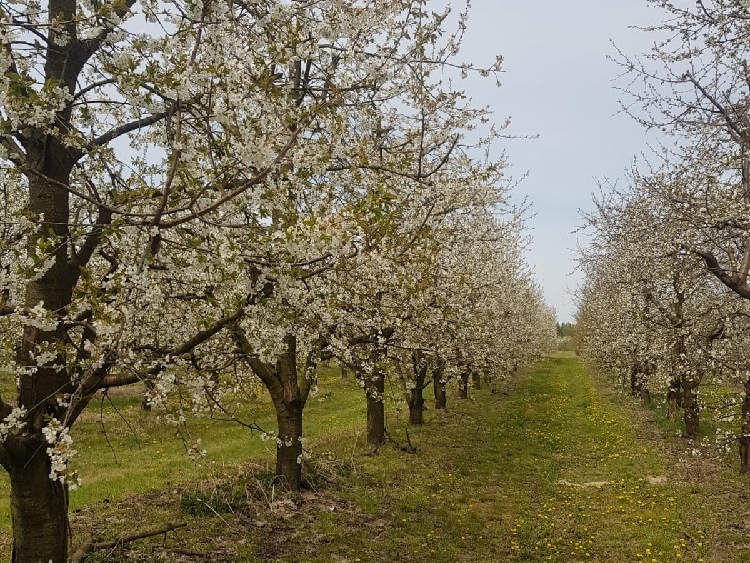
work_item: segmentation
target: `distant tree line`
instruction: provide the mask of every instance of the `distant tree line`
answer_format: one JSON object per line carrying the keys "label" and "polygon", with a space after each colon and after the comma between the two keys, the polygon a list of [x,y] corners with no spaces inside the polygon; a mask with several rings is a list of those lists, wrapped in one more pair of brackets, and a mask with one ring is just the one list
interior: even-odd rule
{"label": "distant tree line", "polygon": [[563,338],[571,338],[574,334],[576,325],[574,323],[565,322],[563,323],[556,323],[557,336]]}

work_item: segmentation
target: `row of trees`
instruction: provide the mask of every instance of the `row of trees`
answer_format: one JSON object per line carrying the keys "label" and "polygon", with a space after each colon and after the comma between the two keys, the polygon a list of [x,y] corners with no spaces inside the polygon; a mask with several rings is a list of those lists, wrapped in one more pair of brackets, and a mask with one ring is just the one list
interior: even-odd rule
{"label": "row of trees", "polygon": [[[386,370],[399,374],[414,424],[421,420],[424,387],[432,380],[438,399],[451,379],[465,391],[469,377],[508,375],[554,340],[554,319],[522,262],[523,212],[510,206],[504,160],[490,160],[489,149],[499,137],[486,110],[474,107],[449,81],[453,69],[493,76],[500,61],[485,69],[454,64],[467,14],[459,13],[454,33],[448,29],[449,12],[431,11],[426,0],[202,1],[151,2],[50,0],[43,2],[1,0],[0,5],[0,176],[0,325],[9,395],[0,399],[0,462],[10,476],[15,561],[66,561],[68,545],[68,461],[73,452],[69,431],[96,391],[147,382],[149,406],[185,405],[172,413],[177,420],[212,407],[230,413],[239,393],[260,379],[277,412],[277,472],[282,483],[295,490],[300,484],[303,412],[318,362],[332,357],[355,373],[367,395],[368,442],[375,447],[384,439],[383,393]],[[189,401],[165,401],[176,393]]]}
{"label": "row of trees", "polygon": [[648,166],[642,163],[631,170],[628,187],[607,186],[594,211],[585,218],[594,238],[580,260],[587,279],[582,289],[577,325],[587,357],[618,375],[637,394],[664,393],[671,413],[682,409],[686,437],[698,436],[701,413],[700,390],[710,384],[719,386],[723,403],[717,419],[734,421],[743,471],[750,469],[750,360],[748,342],[750,314],[750,223],[750,76],[747,65],[750,58],[750,7],[744,1],[718,0],[688,3],[651,0],[665,15],[665,23],[649,29],[656,37],[653,49],[640,59],[621,54],[619,61],[630,80],[624,105],[644,126],[659,129],[675,142],[657,149]]}

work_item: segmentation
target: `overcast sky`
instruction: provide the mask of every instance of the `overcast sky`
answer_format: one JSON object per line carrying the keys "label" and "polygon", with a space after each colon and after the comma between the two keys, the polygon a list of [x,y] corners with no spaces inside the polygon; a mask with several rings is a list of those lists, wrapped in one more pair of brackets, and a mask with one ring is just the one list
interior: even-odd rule
{"label": "overcast sky", "polygon": [[[517,189],[518,196],[528,195],[535,215],[529,222],[533,240],[527,259],[534,269],[549,305],[556,307],[559,322],[572,321],[576,309],[571,293],[580,280],[573,261],[578,238],[571,232],[582,223],[578,209],[591,209],[591,194],[597,191],[597,180],[622,178],[634,155],[647,151],[648,135],[631,118],[619,112],[619,93],[613,88],[620,69],[606,57],[616,54],[612,42],[625,52],[636,54],[649,50],[651,40],[647,33],[628,27],[652,24],[661,20],[662,13],[642,0],[566,0],[474,0],[461,59],[479,64],[492,62],[495,54],[501,54],[505,60],[501,88],[497,89],[491,80],[467,80],[464,85],[468,94],[478,103],[492,107],[499,121],[506,116],[513,118],[510,133],[521,135],[539,134],[538,140],[510,140],[505,145],[514,176],[529,175]],[[453,0],[452,5],[459,9],[461,2]]]}

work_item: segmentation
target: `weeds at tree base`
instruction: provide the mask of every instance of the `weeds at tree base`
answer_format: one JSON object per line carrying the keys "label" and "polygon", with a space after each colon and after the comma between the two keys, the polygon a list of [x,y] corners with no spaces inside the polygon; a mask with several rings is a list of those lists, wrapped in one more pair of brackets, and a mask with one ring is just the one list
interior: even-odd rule
{"label": "weeds at tree base", "polygon": [[[228,477],[219,473],[201,481],[195,486],[184,489],[180,497],[180,510],[187,515],[199,517],[207,517],[238,513],[244,515],[255,515],[259,510],[258,505],[269,507],[276,501],[291,500],[297,504],[299,495],[295,493],[285,493],[277,485],[274,472],[267,468],[260,468],[256,465],[247,465],[239,475]],[[318,456],[312,456],[304,462],[303,473],[303,491],[319,491],[337,487],[351,477],[356,471],[352,460],[340,460],[332,452]]]}

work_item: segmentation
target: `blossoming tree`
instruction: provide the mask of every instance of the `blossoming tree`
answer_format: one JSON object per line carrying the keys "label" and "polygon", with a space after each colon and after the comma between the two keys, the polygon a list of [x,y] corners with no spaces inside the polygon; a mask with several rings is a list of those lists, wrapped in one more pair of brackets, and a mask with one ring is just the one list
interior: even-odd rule
{"label": "blossoming tree", "polygon": [[[303,348],[291,338],[293,319],[270,328],[255,316],[270,320],[293,288],[351,250],[348,238],[335,237],[335,220],[322,220],[305,226],[319,253],[297,249],[300,206],[324,203],[319,177],[339,158],[354,151],[350,124],[365,117],[358,109],[398,90],[400,63],[414,54],[409,45],[429,40],[429,34],[407,42],[411,23],[430,17],[422,1],[325,0],[321,2],[92,2],[0,1],[0,98],[0,154],[3,185],[0,281],[3,345],[15,355],[6,358],[5,372],[17,381],[17,396],[3,399],[0,462],[10,475],[15,561],[64,561],[67,557],[67,486],[73,481],[65,462],[73,452],[68,432],[96,390],[149,380],[155,400],[176,386],[191,389],[197,398],[214,385],[211,369],[222,355],[220,341],[233,340],[262,374],[275,359]],[[249,331],[254,326],[273,334],[276,347]],[[277,373],[291,373],[291,366],[276,362]],[[318,332],[304,342],[318,342]]]}

